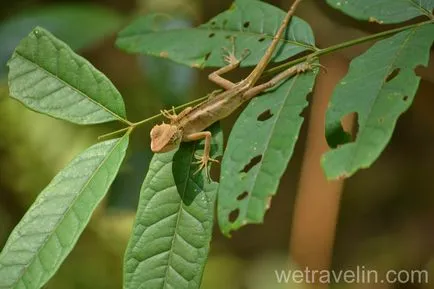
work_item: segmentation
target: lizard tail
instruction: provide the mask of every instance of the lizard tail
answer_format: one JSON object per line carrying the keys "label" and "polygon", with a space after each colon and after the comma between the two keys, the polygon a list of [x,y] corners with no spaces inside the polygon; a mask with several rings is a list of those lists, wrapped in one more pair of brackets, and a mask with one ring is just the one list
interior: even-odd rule
{"label": "lizard tail", "polygon": [[246,79],[247,83],[249,83],[251,87],[256,83],[261,76],[262,72],[264,71],[270,60],[281,38],[289,23],[291,18],[295,12],[297,7],[302,0],[295,0],[282,21],[282,23],[272,40],[264,55],[256,66]]}

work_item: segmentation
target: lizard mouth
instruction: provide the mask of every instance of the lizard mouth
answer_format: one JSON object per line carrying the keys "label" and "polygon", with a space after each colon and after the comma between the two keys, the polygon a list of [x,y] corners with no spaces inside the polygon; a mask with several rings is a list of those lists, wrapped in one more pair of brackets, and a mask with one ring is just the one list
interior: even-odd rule
{"label": "lizard mouth", "polygon": [[151,142],[151,151],[155,153],[162,153],[167,152],[172,150],[176,147],[175,143],[174,145],[168,145],[160,146],[162,145],[152,144]]}

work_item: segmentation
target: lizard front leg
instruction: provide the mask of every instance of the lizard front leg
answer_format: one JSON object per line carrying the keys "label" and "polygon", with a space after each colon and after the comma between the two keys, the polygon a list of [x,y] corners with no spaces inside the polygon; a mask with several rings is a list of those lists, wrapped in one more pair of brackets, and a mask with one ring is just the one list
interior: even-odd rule
{"label": "lizard front leg", "polygon": [[203,139],[205,139],[204,151],[202,156],[199,155],[195,155],[196,159],[198,159],[198,161],[193,163],[196,164],[200,164],[199,168],[193,173],[196,174],[204,168],[205,168],[207,177],[209,178],[208,165],[209,161],[218,163],[218,160],[210,158],[209,153],[210,155],[211,138],[212,134],[208,131],[201,131],[203,132],[194,133],[184,136],[184,141],[195,141]]}
{"label": "lizard front leg", "polygon": [[248,54],[248,50],[245,50],[240,59],[237,59],[235,55],[235,43],[234,37],[231,37],[232,47],[231,51],[224,47],[227,55],[224,55],[224,59],[227,65],[209,74],[208,79],[213,82],[220,86],[226,90],[233,88],[236,84],[226,79],[221,76],[223,74],[231,71],[239,67],[240,63]]}
{"label": "lizard front leg", "polygon": [[172,107],[172,111],[164,110],[160,110],[160,113],[165,117],[169,119],[172,123],[181,118],[191,111],[192,107],[188,107],[183,110],[178,114],[176,114],[175,109],[176,108]]}
{"label": "lizard front leg", "polygon": [[167,110],[160,110],[160,112],[163,116],[167,118],[171,121],[175,121],[178,117],[178,116],[175,111],[175,107],[174,109],[173,105],[171,111]]}

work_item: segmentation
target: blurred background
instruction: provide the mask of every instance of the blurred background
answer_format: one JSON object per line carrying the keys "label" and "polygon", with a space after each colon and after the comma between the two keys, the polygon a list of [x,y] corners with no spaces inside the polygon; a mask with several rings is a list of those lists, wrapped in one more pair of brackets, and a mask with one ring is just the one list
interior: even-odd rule
{"label": "blurred background", "polygon": [[[400,118],[393,139],[380,158],[371,168],[361,171],[345,182],[326,183],[319,167],[319,156],[325,149],[322,122],[327,99],[337,81],[345,74],[349,61],[372,44],[367,44],[345,50],[321,59],[329,73],[321,73],[314,95],[309,98],[316,105],[308,107],[303,115],[306,119],[299,142],[263,225],[248,226],[233,234],[231,239],[224,238],[215,227],[209,260],[202,284],[202,289],[233,289],[298,288],[294,285],[277,284],[274,270],[285,270],[308,264],[330,264],[332,269],[353,268],[358,265],[382,271],[390,269],[426,269],[431,272],[432,284],[334,284],[332,288],[434,288],[434,113],[434,65],[432,59],[430,69],[417,69],[418,74],[424,77],[412,108]],[[171,14],[170,28],[196,26],[228,8],[231,0],[85,0],[77,1],[43,0],[6,0],[0,2],[0,249],[4,245],[9,234],[38,194],[61,168],[78,153],[96,141],[97,136],[119,128],[116,124],[81,127],[31,112],[8,96],[6,62],[17,43],[37,25],[46,28],[73,48],[109,77],[123,95],[130,120],[137,121],[156,114],[161,108],[175,106],[205,95],[216,88],[206,79],[211,70],[198,71],[161,59],[129,55],[113,47],[116,33],[138,15],[154,12]],[[97,211],[75,248],[46,288],[73,289],[122,288],[122,260],[133,222],[140,187],[152,155],[148,146],[151,123],[142,127],[133,134],[127,157],[107,197]],[[328,7],[323,1],[306,0],[296,13],[312,25],[319,48],[395,27],[358,22]],[[298,193],[304,195],[304,215],[312,218],[298,218],[294,234],[308,236],[301,242],[294,241],[291,231]],[[227,137],[236,115],[221,122]],[[317,249],[325,239],[333,248],[332,254]],[[290,6],[287,0],[268,1],[286,10]],[[238,80],[247,70],[241,70],[232,76]],[[309,188],[302,184],[308,179]]]}

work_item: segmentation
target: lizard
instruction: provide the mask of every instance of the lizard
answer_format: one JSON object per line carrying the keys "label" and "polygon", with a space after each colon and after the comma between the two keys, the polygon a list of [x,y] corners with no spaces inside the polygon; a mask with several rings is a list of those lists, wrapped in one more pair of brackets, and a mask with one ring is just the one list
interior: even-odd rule
{"label": "lizard", "polygon": [[303,72],[312,68],[312,64],[308,61],[289,68],[278,74],[268,81],[257,86],[256,83],[269,63],[274,52],[297,6],[303,0],[295,0],[285,16],[266,51],[250,74],[244,79],[236,83],[234,83],[222,77],[221,75],[237,68],[242,60],[245,56],[241,56],[239,60],[235,56],[235,47],[234,43],[231,51],[224,58],[227,65],[215,71],[208,76],[209,80],[222,87],[224,91],[216,93],[211,93],[211,96],[206,100],[193,107],[187,107],[177,115],[173,107],[171,112],[162,109],[161,114],[165,117],[169,119],[170,123],[163,123],[152,128],[150,133],[151,141],[151,150],[155,153],[161,153],[170,151],[175,149],[179,146],[181,142],[187,142],[205,139],[203,155],[194,155],[197,160],[194,164],[200,164],[199,168],[193,173],[195,174],[205,168],[208,178],[208,162],[219,162],[209,156],[212,133],[204,130],[210,125],[228,116],[243,104],[263,91],[276,85],[283,80],[288,78],[297,73]]}

